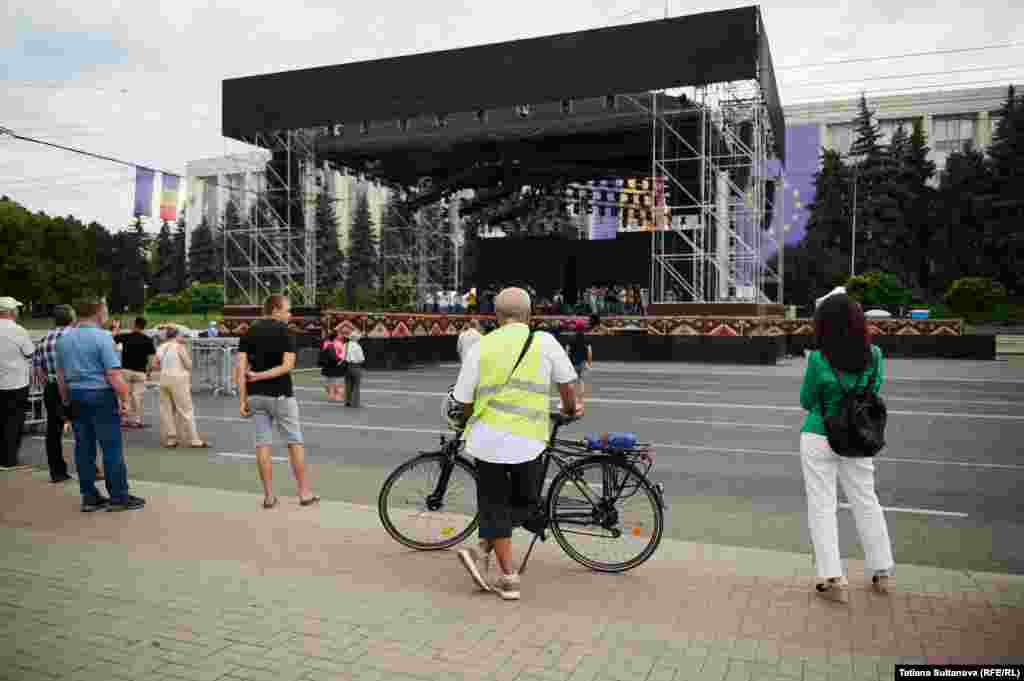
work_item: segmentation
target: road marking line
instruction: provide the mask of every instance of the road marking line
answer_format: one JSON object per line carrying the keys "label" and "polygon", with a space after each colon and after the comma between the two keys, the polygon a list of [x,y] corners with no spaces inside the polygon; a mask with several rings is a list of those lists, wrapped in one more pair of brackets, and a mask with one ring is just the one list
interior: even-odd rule
{"label": "road marking line", "polygon": [[[614,368],[602,367],[592,369],[591,372],[614,374],[634,374],[651,373],[681,377],[694,375],[698,376],[710,374],[716,376],[747,376],[789,378],[800,379],[803,375],[744,371],[731,371],[709,370],[703,374],[697,369],[691,369],[687,371],[667,371],[659,369],[625,368]],[[886,382],[895,381],[919,381],[979,383],[993,383],[1017,385],[1024,385],[1024,380],[1020,379],[978,378],[954,377],[920,377],[890,376],[885,377]],[[786,369],[784,365],[777,365],[766,369],[779,368]]]}
{"label": "road marking line", "polygon": [[738,422],[677,419],[637,417],[633,420],[655,422],[680,423],[685,424],[733,426],[752,428],[787,430],[793,429],[794,425],[760,424],[755,424]]}
{"label": "road marking line", "polygon": [[[799,457],[800,453],[795,451],[761,450],[717,447],[701,445],[688,445],[676,443],[651,443],[652,448],[680,449],[712,452],[723,454],[745,454],[771,456]],[[1024,465],[1012,464],[994,464],[970,462],[949,461],[888,457],[877,456],[876,460],[888,463],[901,463],[956,466],[968,468],[977,468],[1011,470],[1024,470]]]}
{"label": "road marking line", "polygon": [[[774,411],[805,412],[802,407],[794,406],[763,404],[747,404],[703,402],[699,403],[650,400],[630,400],[586,397],[583,402],[614,405],[640,405],[674,407],[770,410]],[[936,412],[889,410],[889,415],[900,415],[934,417],[948,417],[970,419],[1014,421],[1024,421],[1024,414],[1012,415],[977,413]],[[371,393],[400,394],[399,395],[443,398],[447,393],[437,392],[422,392],[403,390],[369,389],[362,392]],[[316,390],[310,387],[305,390]]]}
{"label": "road marking line", "polygon": [[[939,516],[964,518],[968,517],[968,513],[927,509],[894,507],[882,507],[883,511],[890,512],[917,514]],[[843,509],[852,509],[852,505],[847,502],[842,502],[837,505]]]}
{"label": "road marking line", "polygon": [[[253,459],[257,458],[255,454],[249,454],[229,452],[217,452],[216,455],[218,456],[236,458]],[[288,462],[288,457],[271,457],[271,460],[277,462]]]}
{"label": "road marking line", "polygon": [[[652,448],[692,450],[723,454],[743,454],[799,458],[799,452],[793,451],[764,450],[718,447],[702,445],[689,445],[677,443],[651,443]],[[432,429],[400,426],[373,426],[357,424],[333,424],[318,422],[300,421],[301,426],[349,430],[385,431],[437,435],[450,432],[443,428]],[[1002,470],[1024,471],[1024,465],[1008,464],[995,464],[968,462],[902,458],[876,457],[876,460],[888,463],[898,463],[957,466],[967,468],[976,468]],[[250,420],[237,417],[198,416],[196,420],[204,420],[245,423]]]}

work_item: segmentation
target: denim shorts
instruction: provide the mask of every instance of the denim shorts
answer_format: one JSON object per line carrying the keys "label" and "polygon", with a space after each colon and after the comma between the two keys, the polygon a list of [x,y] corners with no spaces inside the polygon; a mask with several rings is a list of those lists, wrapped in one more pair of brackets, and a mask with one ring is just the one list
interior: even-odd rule
{"label": "denim shorts", "polygon": [[298,404],[295,397],[274,397],[258,395],[250,395],[248,399],[249,406],[254,425],[254,434],[255,446],[269,446],[273,444],[272,432],[275,423],[283,439],[289,444],[302,444],[303,440],[300,426]]}

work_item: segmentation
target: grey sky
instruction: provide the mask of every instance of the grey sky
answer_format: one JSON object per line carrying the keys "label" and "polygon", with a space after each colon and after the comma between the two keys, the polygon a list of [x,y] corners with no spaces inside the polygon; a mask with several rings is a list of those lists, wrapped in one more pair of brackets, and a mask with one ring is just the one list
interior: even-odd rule
{"label": "grey sky", "polygon": [[[246,147],[220,137],[220,83],[225,78],[482,44],[664,17],[666,3],[628,0],[519,0],[515,2],[437,0],[427,3],[387,0],[366,3],[306,0],[270,3],[257,0],[218,0],[216,8],[197,0],[92,0],[72,4],[50,0],[8,0],[6,19],[0,26],[0,125],[28,135],[184,175],[186,161],[244,151]],[[822,3],[768,1],[761,4],[784,104],[866,92],[887,92],[910,86],[955,88],[958,83],[985,81],[994,86],[1024,79],[1024,4],[985,0],[968,9],[951,2],[861,0]],[[0,138],[0,191],[34,210],[98,221],[115,230],[131,220],[133,169],[7,138]],[[788,66],[838,60],[989,45],[1020,41],[1015,48],[854,64],[792,68]],[[728,0],[694,3],[670,0],[671,16],[751,5]],[[938,76],[836,83],[886,75],[932,73]],[[992,69],[953,74],[948,71],[973,67]]]}

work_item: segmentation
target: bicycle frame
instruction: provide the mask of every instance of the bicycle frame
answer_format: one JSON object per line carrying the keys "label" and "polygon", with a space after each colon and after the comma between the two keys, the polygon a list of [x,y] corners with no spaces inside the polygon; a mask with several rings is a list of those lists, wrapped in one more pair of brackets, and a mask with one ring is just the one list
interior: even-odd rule
{"label": "bicycle frame", "polygon": [[[647,474],[653,464],[653,458],[645,456],[648,462],[647,471],[641,472],[628,455],[622,452],[595,453],[575,442],[556,439],[560,425],[557,421],[553,426],[551,437],[540,456],[544,457],[540,479],[541,489],[536,491],[544,509],[544,525],[541,529],[541,534],[535,534],[519,568],[520,573],[524,572],[537,540],[542,537],[550,521],[548,514],[551,504],[552,488],[540,499],[543,488],[553,461],[558,470],[556,477],[573,467],[587,461],[602,461],[612,457],[620,464],[627,466],[638,479],[647,479]],[[582,525],[590,525],[596,522],[607,529],[611,529],[611,522],[615,515],[610,511],[620,499],[628,480],[617,481],[609,479],[608,470],[604,468],[602,478],[602,492],[599,499],[595,499],[593,492],[587,484],[581,485],[579,480],[572,481],[590,504],[590,509],[581,510],[578,514],[559,514],[559,521]],[[435,511],[440,509],[457,458],[475,470],[475,462],[459,453],[462,442],[461,431],[451,438],[442,433],[439,437],[442,452],[446,458],[434,490],[427,498],[428,509]],[[665,510],[663,485],[659,483],[653,485],[659,505]],[[420,454],[432,454],[437,452],[420,452]]]}

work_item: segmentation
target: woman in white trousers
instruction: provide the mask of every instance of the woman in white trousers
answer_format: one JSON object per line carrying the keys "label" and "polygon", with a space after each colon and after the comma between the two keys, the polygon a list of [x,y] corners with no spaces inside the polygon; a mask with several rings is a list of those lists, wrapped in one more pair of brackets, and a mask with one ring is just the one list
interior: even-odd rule
{"label": "woman in white trousers", "polygon": [[808,413],[801,431],[801,459],[807,499],[809,527],[820,584],[816,584],[816,593],[828,600],[848,602],[848,584],[844,574],[839,552],[837,510],[837,477],[850,504],[874,591],[884,594],[888,592],[894,564],[886,520],[875,490],[874,462],[872,458],[839,457],[830,447],[823,420],[823,408],[831,416],[838,412],[843,392],[870,385],[873,392],[878,393],[884,378],[884,363],[880,348],[871,344],[864,315],[861,306],[844,294],[835,294],[823,300],[815,315],[815,333],[819,350],[810,353],[800,396],[801,405]]}
{"label": "woman in white trousers", "polygon": [[177,328],[172,327],[168,330],[166,342],[157,349],[156,362],[160,370],[160,420],[161,442],[164,447],[171,448],[177,447],[180,439],[187,442],[187,446],[194,448],[206,448],[210,445],[202,439],[196,430],[194,410],[191,397],[191,379],[192,361]]}

